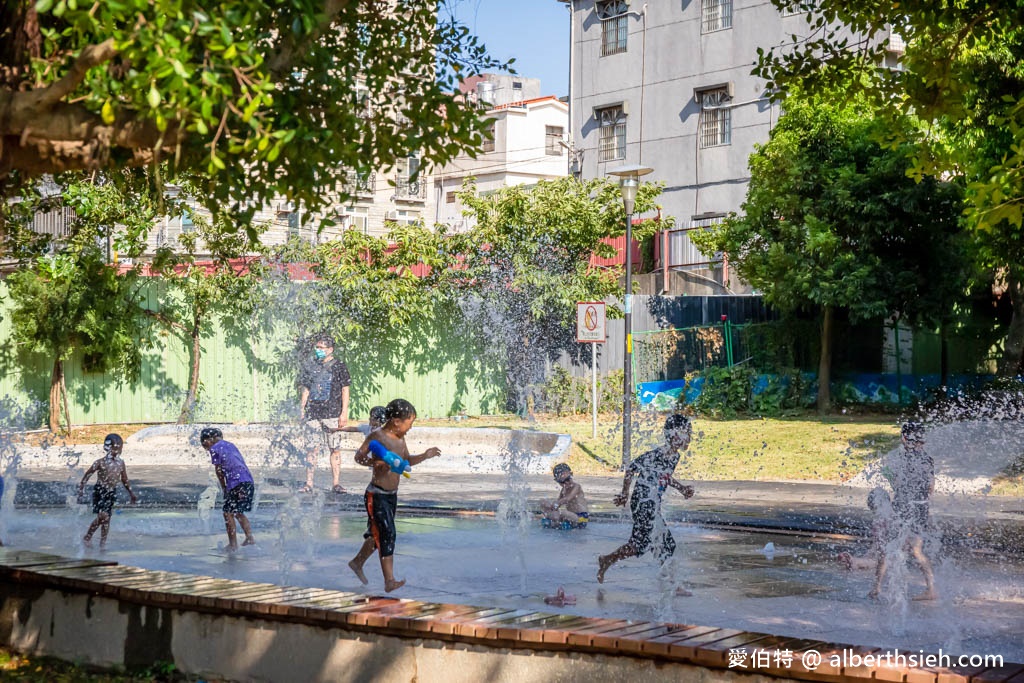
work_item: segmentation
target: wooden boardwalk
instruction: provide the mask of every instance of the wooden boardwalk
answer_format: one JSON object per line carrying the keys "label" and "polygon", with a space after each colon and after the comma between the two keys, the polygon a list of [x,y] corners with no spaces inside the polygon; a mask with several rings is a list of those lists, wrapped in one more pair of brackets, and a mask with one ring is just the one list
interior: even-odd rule
{"label": "wooden boardwalk", "polygon": [[[428,639],[483,647],[622,656],[666,662],[683,662],[713,669],[762,674],[795,680],[859,681],[867,679],[916,683],[1024,683],[1024,665],[1005,663],[999,667],[832,666],[829,660],[831,653],[882,654],[879,649],[776,636],[769,634],[695,625],[594,618],[517,609],[434,603],[313,588],[291,587],[143,569],[100,560],[71,558],[4,547],[0,549],[0,583],[108,598],[127,604],[342,629],[410,639]],[[823,663],[812,670],[804,664],[804,654],[813,651],[822,655]]]}

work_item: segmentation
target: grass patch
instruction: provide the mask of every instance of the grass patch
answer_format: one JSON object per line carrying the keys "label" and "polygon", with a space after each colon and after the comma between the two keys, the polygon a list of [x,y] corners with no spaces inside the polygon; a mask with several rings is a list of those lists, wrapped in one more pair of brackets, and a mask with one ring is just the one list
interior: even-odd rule
{"label": "grass patch", "polygon": [[[700,480],[779,480],[842,481],[856,474],[869,462],[897,445],[899,438],[898,425],[891,416],[842,415],[822,418],[815,416],[762,419],[757,418],[722,420],[695,418],[694,440],[679,470],[683,476]],[[614,415],[599,416],[597,436],[593,435],[590,416],[539,416],[533,421],[507,416],[470,418],[456,423],[461,426],[519,428],[571,434],[573,441],[569,462],[577,474],[612,474],[621,459],[622,426]],[[637,455],[659,443],[664,415],[642,412],[633,425],[634,440],[633,455]],[[448,420],[423,420],[417,424],[436,426],[451,425]]]}
{"label": "grass patch", "polygon": [[[0,648],[0,680],[18,681],[25,683],[128,683],[198,681],[197,677],[186,676],[177,671],[173,664],[159,664],[144,670],[130,674],[88,665],[77,664],[50,657],[19,654],[5,648]],[[216,679],[203,678],[211,683]]]}

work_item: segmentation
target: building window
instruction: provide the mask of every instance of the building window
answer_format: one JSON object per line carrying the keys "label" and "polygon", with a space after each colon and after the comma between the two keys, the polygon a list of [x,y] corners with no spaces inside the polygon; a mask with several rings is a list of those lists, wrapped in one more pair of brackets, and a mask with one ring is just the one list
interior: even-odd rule
{"label": "building window", "polygon": [[731,144],[731,109],[728,104],[731,99],[727,88],[720,88],[697,93],[701,107],[700,124],[700,148],[706,148]]}
{"label": "building window", "polygon": [[564,134],[564,128],[559,126],[546,126],[545,145],[545,150],[547,155],[553,155],[562,156],[562,148],[561,144]]}
{"label": "building window", "polygon": [[445,200],[447,204],[452,204],[456,203],[456,192],[452,191],[446,193]]}
{"label": "building window", "polygon": [[411,225],[420,221],[420,212],[413,210],[396,210],[389,212],[386,216],[386,221],[396,223],[400,225]]}
{"label": "building window", "polygon": [[702,33],[707,33],[732,28],[732,0],[702,0]]}
{"label": "building window", "polygon": [[423,201],[426,197],[426,184],[420,177],[420,161],[417,155],[410,155],[409,157],[399,158],[396,164],[396,190],[395,199],[402,200]]}
{"label": "building window", "polygon": [[606,56],[621,53],[627,51],[628,19],[628,3],[624,0],[605,0],[597,2],[596,7],[597,14],[602,23],[602,40],[601,55]]}
{"label": "building window", "polygon": [[368,231],[368,213],[364,207],[360,207],[353,205],[345,207],[339,215],[344,228],[357,231],[366,234]]}
{"label": "building window", "polygon": [[484,138],[481,149],[482,152],[495,152],[496,123],[492,121],[486,128],[484,132]]}
{"label": "building window", "polygon": [[599,144],[599,161],[603,162],[625,158],[626,138],[626,117],[623,107],[620,105],[596,110],[600,129]]}
{"label": "building window", "polygon": [[520,81],[513,81],[512,84],[512,89],[515,91],[522,91],[523,87],[523,83]]}

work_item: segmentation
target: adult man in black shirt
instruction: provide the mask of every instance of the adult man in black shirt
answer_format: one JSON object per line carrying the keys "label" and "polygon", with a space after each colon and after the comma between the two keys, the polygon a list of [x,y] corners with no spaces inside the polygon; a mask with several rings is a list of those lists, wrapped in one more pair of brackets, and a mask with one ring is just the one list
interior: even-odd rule
{"label": "adult man in black shirt", "polygon": [[347,365],[333,356],[334,340],[330,335],[324,334],[317,337],[314,344],[314,361],[304,366],[299,378],[300,396],[300,411],[310,440],[306,482],[302,491],[308,493],[313,491],[313,479],[318,452],[321,445],[326,445],[329,450],[333,482],[332,491],[336,493],[345,493],[339,482],[340,470],[340,449],[342,429],[347,426],[351,380]]}

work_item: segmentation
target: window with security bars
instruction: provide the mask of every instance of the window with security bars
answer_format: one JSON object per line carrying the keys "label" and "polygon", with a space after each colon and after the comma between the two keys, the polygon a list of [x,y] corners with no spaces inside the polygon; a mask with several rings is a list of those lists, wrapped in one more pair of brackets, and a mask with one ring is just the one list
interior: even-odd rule
{"label": "window with security bars", "polygon": [[545,143],[545,150],[547,155],[553,155],[562,156],[562,148],[561,144],[564,134],[564,128],[559,126],[546,126]]}
{"label": "window with security bars", "polygon": [[626,117],[622,106],[615,106],[597,110],[600,134],[599,139],[599,161],[603,162],[625,158],[626,139]]}
{"label": "window with security bars", "polygon": [[597,14],[602,23],[602,34],[601,55],[606,56],[621,53],[627,51],[628,21],[628,3],[624,0],[607,0],[596,4]]}
{"label": "window with security bars", "polygon": [[723,88],[699,93],[701,107],[700,130],[699,136],[700,148],[707,148],[731,144],[731,109],[727,106],[730,99],[727,90]]}
{"label": "window with security bars", "polygon": [[732,0],[702,0],[702,33],[707,33],[732,28]]}

